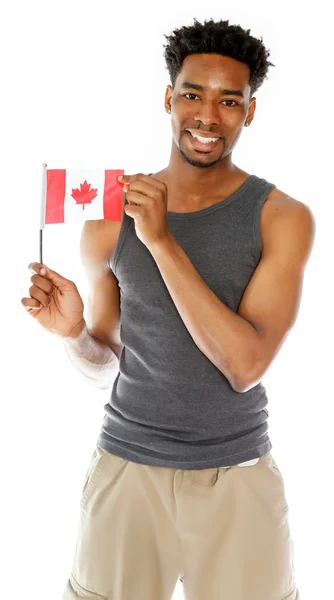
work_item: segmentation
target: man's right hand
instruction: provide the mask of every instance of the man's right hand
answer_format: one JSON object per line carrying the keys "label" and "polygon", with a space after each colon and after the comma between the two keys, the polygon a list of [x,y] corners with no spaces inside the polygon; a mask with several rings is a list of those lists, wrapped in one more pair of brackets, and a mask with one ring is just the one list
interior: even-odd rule
{"label": "man's right hand", "polygon": [[[33,317],[46,329],[62,337],[77,337],[84,327],[85,323],[83,315],[84,305],[75,283],[63,277],[42,264],[38,263],[31,263],[28,268],[33,274],[31,278],[32,285],[29,290],[30,297],[21,298],[21,303],[29,313]],[[42,273],[40,269],[45,269]]]}

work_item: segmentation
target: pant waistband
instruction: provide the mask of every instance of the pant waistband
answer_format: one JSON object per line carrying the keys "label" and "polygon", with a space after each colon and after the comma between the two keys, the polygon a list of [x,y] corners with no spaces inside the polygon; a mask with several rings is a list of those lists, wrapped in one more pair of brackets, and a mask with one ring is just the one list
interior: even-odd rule
{"label": "pant waistband", "polygon": [[237,466],[242,467],[254,465],[259,461],[259,458],[255,458],[238,464]]}

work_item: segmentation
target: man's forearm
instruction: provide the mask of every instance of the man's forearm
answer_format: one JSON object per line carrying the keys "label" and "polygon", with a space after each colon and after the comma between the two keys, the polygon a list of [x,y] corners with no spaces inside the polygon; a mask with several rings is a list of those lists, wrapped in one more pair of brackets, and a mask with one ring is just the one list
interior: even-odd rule
{"label": "man's forearm", "polygon": [[181,246],[176,241],[171,234],[167,238],[150,250],[173,301],[184,323],[197,346],[203,353],[224,375],[236,391],[242,388],[244,380],[243,373],[251,372],[255,363],[259,343],[257,330],[251,324],[233,311],[220,300],[204,281]]}
{"label": "man's forearm", "polygon": [[68,337],[62,339],[67,354],[73,366],[88,380],[100,389],[106,389],[110,387],[116,373],[119,364],[119,360],[117,356],[109,346],[105,343],[92,336],[88,331],[86,323],[80,334],[76,337]]}

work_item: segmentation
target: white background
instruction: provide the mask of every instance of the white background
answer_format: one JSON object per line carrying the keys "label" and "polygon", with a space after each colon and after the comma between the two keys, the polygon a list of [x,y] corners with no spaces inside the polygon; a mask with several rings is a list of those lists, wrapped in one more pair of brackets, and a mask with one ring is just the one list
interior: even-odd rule
{"label": "white background", "polygon": [[[333,195],[333,37],[329,3],[319,0],[312,9],[302,2],[237,1],[228,5],[217,0],[157,3],[151,6],[147,0],[137,3],[89,2],[68,0],[31,2],[11,2],[2,13],[1,59],[2,81],[1,106],[1,262],[1,438],[1,595],[6,597],[60,600],[75,548],[80,496],[88,463],[98,436],[109,392],[95,389],[73,370],[58,339],[44,331],[19,304],[31,285],[28,264],[38,258],[41,163],[46,162],[50,168],[124,168],[127,174],[158,171],[168,164],[171,143],[170,118],[164,111],[164,89],[170,83],[163,56],[164,35],[196,19],[229,19],[260,37],[271,51],[270,59],[275,65],[257,96],[257,114],[250,128],[245,130],[234,152],[234,162],[243,169],[274,182],[278,187],[311,207],[317,226],[315,245],[306,272],[298,321],[263,380],[269,397],[269,424],[274,456],[283,473],[290,510],[290,522],[295,548],[295,568],[302,600],[328,599],[332,590],[333,548],[333,390]],[[79,258],[80,227],[57,225],[45,230],[44,263],[76,282],[85,301],[88,291]],[[182,587],[178,583],[173,600],[182,599]]]}

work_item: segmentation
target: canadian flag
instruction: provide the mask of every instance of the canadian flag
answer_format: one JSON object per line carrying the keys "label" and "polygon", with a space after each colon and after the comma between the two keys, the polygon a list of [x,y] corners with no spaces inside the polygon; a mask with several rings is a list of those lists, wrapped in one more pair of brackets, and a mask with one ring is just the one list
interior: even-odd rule
{"label": "canadian flag", "polygon": [[105,170],[47,169],[45,185],[45,205],[42,209],[42,225],[71,222],[82,222],[89,220],[105,219],[115,221],[122,221],[123,189],[116,177],[124,174],[124,170]]}

